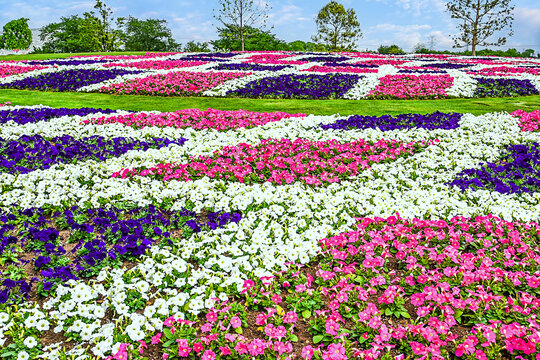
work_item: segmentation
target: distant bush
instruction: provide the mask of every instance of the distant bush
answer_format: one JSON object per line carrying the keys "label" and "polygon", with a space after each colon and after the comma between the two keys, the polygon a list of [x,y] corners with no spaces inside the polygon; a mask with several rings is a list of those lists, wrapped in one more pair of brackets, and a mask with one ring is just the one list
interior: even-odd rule
{"label": "distant bush", "polygon": [[[476,52],[476,56],[489,56],[512,57],[520,57],[527,58],[534,57],[535,50],[531,49],[527,49],[522,52],[520,52],[513,48],[504,51],[500,50],[483,49]],[[436,51],[424,48],[417,48],[414,53],[425,54],[446,54],[453,55],[472,56],[472,52],[470,51],[457,52],[445,51]],[[540,58],[540,53],[536,55]]]}
{"label": "distant bush", "polygon": [[377,50],[379,54],[405,54],[405,53],[398,45],[392,44],[394,45],[383,45],[379,46],[378,50]]}

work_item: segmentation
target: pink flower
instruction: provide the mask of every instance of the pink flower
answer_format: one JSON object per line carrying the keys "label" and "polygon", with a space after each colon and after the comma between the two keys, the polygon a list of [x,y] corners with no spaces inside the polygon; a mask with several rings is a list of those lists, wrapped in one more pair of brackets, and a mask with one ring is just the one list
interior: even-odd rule
{"label": "pink flower", "polygon": [[213,323],[216,321],[217,321],[217,313],[213,311],[206,313],[206,318],[208,322]]}
{"label": "pink flower", "polygon": [[162,360],[167,360],[170,355],[171,354],[165,353],[164,353],[162,357]]}
{"label": "pink flower", "polygon": [[249,353],[251,356],[255,356],[264,354],[265,349],[266,345],[264,341],[260,339],[255,339],[249,344],[248,345],[248,349]]}
{"label": "pink flower", "polygon": [[226,346],[221,346],[219,347],[221,356],[228,355],[232,354],[231,353],[230,348]]}
{"label": "pink flower", "polygon": [[196,342],[193,346],[193,350],[197,353],[198,353],[203,350],[203,346],[201,342],[199,341],[200,342]]}
{"label": "pink flower", "polygon": [[204,354],[203,352],[202,360],[215,360],[216,358],[216,354],[211,350],[205,350]]}
{"label": "pink flower", "polygon": [[337,331],[340,329],[340,325],[334,321],[330,320],[327,320],[326,323],[326,333],[332,335],[337,335]]}
{"label": "pink flower", "polygon": [[331,344],[328,346],[328,350],[323,352],[323,360],[347,360],[348,358],[345,354],[345,349],[341,343],[336,343],[338,344]]}
{"label": "pink flower", "polygon": [[179,350],[178,355],[181,357],[188,357],[188,356],[191,351],[191,349],[188,344],[188,340],[186,339],[178,339],[175,341],[177,341],[179,348]]}
{"label": "pink flower", "polygon": [[162,333],[159,333],[155,335],[151,338],[151,344],[154,345],[159,343],[162,335]]}
{"label": "pink flower", "polygon": [[231,326],[235,329],[240,327],[243,324],[238,316],[235,316],[231,318],[230,322]]}
{"label": "pink flower", "polygon": [[314,350],[312,346],[310,345],[303,347],[301,354],[302,358],[309,360],[313,357],[314,353]]}
{"label": "pink flower", "polygon": [[235,349],[238,353],[242,355],[243,354],[247,354],[248,352],[248,345],[240,342],[236,344]]}
{"label": "pink flower", "polygon": [[284,316],[283,321],[284,323],[289,324],[296,323],[297,319],[297,313],[293,311],[290,311]]}
{"label": "pink flower", "polygon": [[282,299],[280,295],[274,294],[271,299],[274,303],[278,304],[282,303]]}

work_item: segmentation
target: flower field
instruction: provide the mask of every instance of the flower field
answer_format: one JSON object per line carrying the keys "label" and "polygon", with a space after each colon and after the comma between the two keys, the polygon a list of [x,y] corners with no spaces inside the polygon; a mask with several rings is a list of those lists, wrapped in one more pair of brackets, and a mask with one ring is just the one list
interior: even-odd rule
{"label": "flower field", "polygon": [[[0,113],[0,357],[8,359],[324,359],[539,359],[540,355],[540,112],[489,113],[481,115],[435,112],[426,114],[323,116],[301,114],[187,109],[170,112],[139,112],[93,108],[71,109],[3,104]],[[226,72],[212,79],[202,79],[200,68],[189,75],[206,86],[222,81],[238,81],[242,72],[270,71],[265,66],[287,66],[274,72],[323,61],[324,56],[250,55],[253,63],[230,65],[244,54],[205,54],[182,61],[167,53],[159,59],[148,57],[78,59],[78,66],[109,66],[112,61],[137,64],[136,70],[117,65],[116,71],[139,77],[147,66],[166,72],[185,61],[208,62]],[[406,57],[381,57],[359,70],[403,66]],[[469,64],[439,59],[429,72],[460,71]],[[373,72],[336,71],[337,85]],[[308,83],[316,78],[308,72],[289,75],[290,82]],[[103,79],[106,70],[88,70],[86,79]],[[428,79],[434,74],[414,74],[420,65],[407,65],[412,75]],[[387,81],[372,87],[384,97]],[[57,61],[41,62],[40,67],[63,67]],[[344,54],[335,61],[350,61],[351,54]],[[342,90],[329,86],[324,91],[335,94]],[[176,95],[190,91],[171,86]],[[246,87],[242,94],[252,93],[256,87]],[[56,81],[54,86],[73,89]],[[268,80],[268,87],[282,84]]]}
{"label": "flower field", "polygon": [[499,57],[471,58],[452,55],[427,55],[423,54],[389,55],[362,53],[235,52],[231,53],[149,53],[143,55],[93,56],[71,57],[66,59],[40,60],[0,61],[0,88],[27,89],[50,91],[68,91],[165,96],[192,96],[225,97],[304,99],[418,99],[504,97],[538,94],[540,90],[540,60],[531,58],[503,58]]}

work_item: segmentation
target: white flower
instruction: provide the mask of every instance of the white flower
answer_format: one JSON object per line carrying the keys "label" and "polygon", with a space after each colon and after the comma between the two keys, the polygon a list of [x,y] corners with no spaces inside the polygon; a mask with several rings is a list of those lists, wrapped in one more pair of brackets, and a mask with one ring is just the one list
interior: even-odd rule
{"label": "white flower", "polygon": [[34,348],[37,344],[37,340],[34,337],[30,336],[23,341],[23,344],[30,349]]}
{"label": "white flower", "polygon": [[36,327],[37,330],[41,331],[45,331],[49,330],[49,321],[43,319],[39,321],[38,320]]}
{"label": "white flower", "polygon": [[29,354],[25,351],[20,351],[18,355],[17,360],[28,360],[29,358]]}

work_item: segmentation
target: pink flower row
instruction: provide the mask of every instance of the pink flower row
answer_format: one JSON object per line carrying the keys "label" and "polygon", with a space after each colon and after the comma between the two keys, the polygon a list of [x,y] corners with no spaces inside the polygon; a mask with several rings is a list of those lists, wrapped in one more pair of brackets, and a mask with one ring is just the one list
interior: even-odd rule
{"label": "pink flower row", "polygon": [[179,94],[194,95],[215,87],[229,80],[246,76],[252,74],[248,72],[230,72],[226,73],[210,72],[173,72],[165,74],[158,74],[143,78],[128,80],[124,82],[102,87],[99,91],[104,93],[123,94],[154,95],[162,95],[162,96]]}
{"label": "pink flower row", "polygon": [[340,73],[344,72],[353,73],[376,73],[379,71],[374,68],[361,68],[349,66],[340,67],[326,66],[317,66],[317,65],[307,69],[301,71],[319,72],[326,73]]}
{"label": "pink flower row", "polygon": [[487,68],[479,70],[475,72],[466,72],[473,75],[496,76],[510,76],[514,74],[523,74],[523,73],[536,75],[540,75],[540,69],[534,68],[515,68],[502,66],[502,67]]}
{"label": "pink flower row", "polygon": [[282,60],[294,56],[291,54],[258,54],[250,57],[242,61],[245,63],[271,64],[295,64],[299,65],[307,63],[307,61],[289,60]]}
{"label": "pink flower row", "polygon": [[529,113],[523,110],[517,110],[511,113],[511,115],[521,118],[519,120],[519,125],[522,129],[522,131],[527,131],[531,132],[535,131],[539,131],[540,127],[540,110],[536,110]]}
{"label": "pink flower row", "polygon": [[336,140],[314,141],[299,139],[292,141],[288,139],[268,139],[255,146],[243,143],[233,146],[228,146],[211,156],[192,156],[189,163],[172,163],[160,164],[147,169],[123,169],[111,175],[114,177],[126,178],[137,176],[149,176],[167,181],[174,179],[189,181],[205,177],[217,178],[244,183],[271,182],[281,185],[301,181],[311,185],[319,185],[337,182],[356,175],[364,169],[369,169],[371,164],[393,160],[399,156],[410,155],[422,148],[434,143],[430,142],[413,142],[405,144],[394,140],[381,140],[376,143],[369,143],[363,140],[346,143],[341,143]]}
{"label": "pink flower row", "polygon": [[10,65],[0,64],[0,77],[5,77],[32,71],[39,70],[47,68],[47,67],[37,65],[29,66],[22,66]]}
{"label": "pink flower row", "polygon": [[400,98],[404,99],[409,98],[442,98],[447,96],[445,90],[453,85],[453,78],[449,75],[431,75],[427,74],[417,75],[404,74],[402,75],[387,75],[380,79],[380,83],[374,89],[369,92],[368,96],[372,98]]}
{"label": "pink flower row", "polygon": [[270,122],[277,122],[284,118],[307,116],[304,114],[290,114],[282,112],[266,113],[251,112],[246,110],[230,111],[225,111],[214,109],[201,110],[197,109],[186,109],[173,112],[168,112],[157,114],[135,113],[133,114],[94,118],[83,121],[84,124],[106,124],[117,123],[138,128],[143,128],[149,126],[165,127],[186,128],[190,127],[198,130],[205,129],[214,129],[220,131],[242,128],[252,128],[257,126],[261,126]]}
{"label": "pink flower row", "polygon": [[171,60],[146,60],[142,61],[127,63],[108,63],[102,66],[107,67],[131,67],[140,69],[165,70],[176,68],[197,66],[206,64],[208,62],[198,61],[193,61]]}

